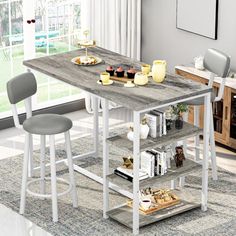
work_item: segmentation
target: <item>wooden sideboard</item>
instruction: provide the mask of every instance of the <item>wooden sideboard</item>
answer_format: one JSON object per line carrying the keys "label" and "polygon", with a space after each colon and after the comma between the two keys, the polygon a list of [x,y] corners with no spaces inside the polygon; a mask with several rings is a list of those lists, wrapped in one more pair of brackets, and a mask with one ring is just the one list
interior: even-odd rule
{"label": "wooden sideboard", "polygon": [[[220,143],[229,147],[236,150],[236,79],[226,78],[226,83],[224,93],[222,100],[213,104],[213,112],[214,120],[215,136],[216,142]],[[176,66],[175,69],[176,74],[180,75],[187,79],[192,79],[190,80],[198,81],[205,84],[208,84],[209,78],[209,72],[204,71],[200,71],[192,67],[182,66]],[[214,81],[213,88],[216,92],[219,89],[222,78],[217,77]],[[193,107],[190,107],[189,112],[189,122],[193,123],[194,116]],[[203,106],[201,106],[200,115],[200,125],[202,128],[203,122]]]}

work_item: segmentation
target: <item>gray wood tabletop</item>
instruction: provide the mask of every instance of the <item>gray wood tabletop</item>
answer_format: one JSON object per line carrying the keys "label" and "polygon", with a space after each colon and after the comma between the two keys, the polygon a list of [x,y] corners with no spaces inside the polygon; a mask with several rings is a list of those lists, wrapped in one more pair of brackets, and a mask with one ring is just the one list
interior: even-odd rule
{"label": "gray wood tabletop", "polygon": [[88,66],[82,66],[76,65],[71,62],[71,59],[77,56],[85,55],[85,49],[80,49],[59,54],[24,61],[23,64],[29,68],[43,73],[49,76],[65,82],[72,85],[80,88],[90,93],[109,100],[135,111],[141,111],[147,109],[174,102],[178,100],[189,98],[198,95],[205,94],[211,91],[211,89],[200,83],[184,79],[176,75],[167,74],[166,79],[161,83],[157,83],[150,79],[148,84],[144,86],[137,86],[133,88],[125,88],[123,83],[114,81],[113,85],[105,86],[96,83],[101,72],[105,71],[107,66],[110,65],[114,66],[115,68],[121,65],[126,70],[131,66],[141,71],[142,62],[132,59],[110,51],[99,47],[92,48],[89,48],[89,55],[98,56],[104,61],[101,64]]}

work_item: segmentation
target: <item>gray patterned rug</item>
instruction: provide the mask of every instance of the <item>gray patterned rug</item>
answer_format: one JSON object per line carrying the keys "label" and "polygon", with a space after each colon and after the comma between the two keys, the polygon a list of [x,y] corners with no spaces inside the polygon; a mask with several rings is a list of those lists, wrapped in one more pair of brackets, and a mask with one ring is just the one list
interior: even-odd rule
{"label": "gray patterned rug", "polygon": [[[59,223],[53,223],[51,219],[51,200],[41,200],[28,196],[27,200],[25,217],[52,234],[60,236],[97,235],[131,235],[131,230],[110,219],[106,220],[102,218],[102,186],[95,182],[77,173],[75,173],[79,199],[79,208],[75,210],[72,206],[70,196],[63,196],[59,201]],[[221,169],[219,172],[219,181],[215,182],[209,179],[209,208],[207,212],[203,212],[199,209],[194,210],[162,221],[140,229],[140,235],[224,235],[236,235],[236,175],[225,171]],[[18,213],[19,207],[21,178],[22,162],[22,155],[13,157],[0,161],[0,174],[1,178],[0,185],[0,202]],[[95,159],[91,157],[76,162],[76,164],[89,169],[100,175],[102,172],[102,158]],[[73,155],[75,155],[92,148],[91,139],[89,136],[72,142]],[[196,173],[186,178],[186,187],[189,192],[199,191],[201,187],[201,173]],[[121,151],[111,146],[110,150],[111,166],[115,166],[120,165],[120,161],[116,156],[122,156]],[[110,196],[110,205],[114,206],[122,203],[127,199],[112,191]],[[68,179],[67,167],[63,164],[58,166],[58,175]],[[57,158],[64,158],[65,153],[63,145],[57,145]],[[57,187],[62,191],[66,187],[61,184]],[[39,158],[39,154],[36,150],[35,155],[36,162]],[[38,189],[36,185],[31,188]]]}

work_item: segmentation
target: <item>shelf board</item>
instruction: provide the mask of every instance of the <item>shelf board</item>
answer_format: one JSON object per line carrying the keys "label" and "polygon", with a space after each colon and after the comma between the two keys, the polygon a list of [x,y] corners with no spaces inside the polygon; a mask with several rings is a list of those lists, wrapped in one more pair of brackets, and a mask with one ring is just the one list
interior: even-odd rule
{"label": "shelf board", "polygon": [[[196,171],[201,170],[202,166],[199,164],[191,160],[187,159],[184,162],[183,167],[177,168],[175,165],[174,161],[171,161],[171,164],[172,168],[168,169],[167,173],[165,175],[161,176],[157,176],[143,180],[142,179],[139,183],[140,188],[143,188],[157,185],[158,184],[164,183],[182,176],[185,176]],[[107,176],[107,177],[110,182],[128,191],[132,192],[133,190],[133,183],[115,174],[111,174]]]}
{"label": "shelf board", "polygon": [[[160,210],[148,215],[145,215],[140,212],[139,215],[139,227],[142,227],[159,221],[179,214],[183,213],[187,211],[192,210],[201,206],[200,203],[193,199],[187,200],[183,199],[178,205],[176,205],[163,209]],[[132,229],[133,221],[133,213],[132,208],[127,206],[128,205],[123,205],[123,206],[113,209],[107,212],[108,216],[113,219],[126,226]]]}
{"label": "shelf board", "polygon": [[[154,138],[148,137],[148,138],[144,140],[140,139],[140,151],[149,150],[147,149],[155,148],[170,144],[176,141],[181,140],[198,135],[203,134],[202,129],[201,129],[186,122],[184,122],[183,127],[182,129],[175,129],[174,124],[172,126],[171,130],[168,131],[167,135],[161,136],[163,137]],[[129,151],[133,151],[133,142],[127,139],[127,133],[122,134],[114,136],[107,138],[107,142],[123,150]]]}

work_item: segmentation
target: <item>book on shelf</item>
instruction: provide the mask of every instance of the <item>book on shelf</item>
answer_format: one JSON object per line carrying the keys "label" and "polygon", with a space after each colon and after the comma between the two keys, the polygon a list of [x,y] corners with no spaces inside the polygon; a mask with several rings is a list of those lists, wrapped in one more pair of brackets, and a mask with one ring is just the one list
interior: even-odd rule
{"label": "book on shelf", "polygon": [[157,149],[148,150],[141,153],[141,169],[148,173],[149,177],[158,176],[160,175],[161,176],[167,173],[167,168],[170,168],[170,163],[169,156],[167,156],[167,152],[165,150],[157,148]]}
{"label": "book on shelf", "polygon": [[152,114],[160,117],[160,128],[161,126],[160,132],[160,136],[165,135],[167,134],[166,123],[166,116],[165,111],[160,109],[160,110],[155,109],[157,110],[152,110],[150,113]]}
{"label": "book on shelf", "polygon": [[[114,170],[114,174],[115,174],[131,182],[133,182],[133,169],[128,169],[124,167],[120,166],[122,167],[118,167]],[[139,180],[143,180],[148,178],[149,177],[147,173],[141,170],[139,170]]]}
{"label": "book on shelf", "polygon": [[149,127],[150,128],[149,132],[149,136],[153,138],[161,137],[163,132],[162,131],[162,116],[154,114],[146,113],[145,116],[147,119],[147,124]]}
{"label": "book on shelf", "polygon": [[144,152],[141,152],[140,159],[140,164],[141,170],[142,170],[147,173],[149,177],[154,177],[155,175],[155,155],[154,155],[151,153],[146,151],[142,151]]}

